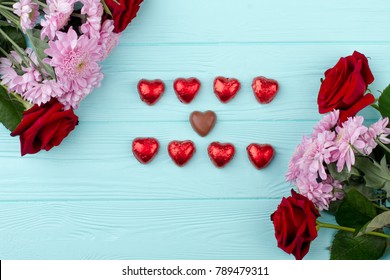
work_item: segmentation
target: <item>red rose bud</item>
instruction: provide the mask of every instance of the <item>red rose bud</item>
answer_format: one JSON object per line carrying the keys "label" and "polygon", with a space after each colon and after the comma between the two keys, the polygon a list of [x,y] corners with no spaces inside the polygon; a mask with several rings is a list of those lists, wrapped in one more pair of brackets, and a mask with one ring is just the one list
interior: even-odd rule
{"label": "red rose bud", "polygon": [[355,51],[352,55],[341,58],[336,65],[325,72],[325,78],[322,83],[319,91],[317,103],[318,102],[319,113],[323,114],[336,109],[340,109],[340,122],[344,121],[349,117],[355,116],[359,111],[371,104],[375,101],[375,97],[371,94],[365,94],[368,86],[370,84],[375,80],[369,67],[367,58],[362,54]]}
{"label": "red rose bud", "polygon": [[293,190],[291,190],[291,196],[287,198],[283,198],[277,209],[271,216],[271,221],[273,222],[275,231],[275,236],[277,240],[278,246],[280,248],[289,254],[293,254],[297,260],[300,260],[308,253],[311,241],[317,237],[316,220],[320,215],[318,211],[310,200],[304,196],[297,193]]}
{"label": "red rose bud", "polygon": [[111,12],[114,23],[114,32],[119,33],[125,30],[128,24],[135,18],[138,11],[143,0],[104,0],[104,1]]}
{"label": "red rose bud", "polygon": [[59,145],[66,136],[74,129],[78,122],[78,118],[74,113],[72,109],[67,110],[63,110],[64,106],[55,99],[52,99],[51,101],[40,106],[36,105],[23,113],[23,117],[21,122],[11,134],[11,136],[20,136],[21,150],[21,155],[30,154],[34,154],[43,149],[48,151],[55,146]]}

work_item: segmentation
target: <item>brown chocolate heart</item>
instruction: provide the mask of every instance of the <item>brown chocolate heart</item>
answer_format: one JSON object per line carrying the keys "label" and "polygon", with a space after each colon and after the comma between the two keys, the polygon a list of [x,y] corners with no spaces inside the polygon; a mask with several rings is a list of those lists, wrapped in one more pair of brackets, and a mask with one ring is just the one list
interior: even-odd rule
{"label": "brown chocolate heart", "polygon": [[215,124],[216,120],[216,115],[213,111],[209,111],[203,112],[195,111],[191,113],[190,118],[190,122],[192,127],[199,135],[203,137],[207,135],[213,128]]}

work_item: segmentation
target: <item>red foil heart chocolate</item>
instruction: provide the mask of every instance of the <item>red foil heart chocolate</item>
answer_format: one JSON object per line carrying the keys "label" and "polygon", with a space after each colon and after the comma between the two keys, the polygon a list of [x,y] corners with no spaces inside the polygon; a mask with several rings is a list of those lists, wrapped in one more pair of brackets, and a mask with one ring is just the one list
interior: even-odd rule
{"label": "red foil heart chocolate", "polygon": [[175,92],[178,98],[182,103],[187,104],[191,102],[195,97],[197,94],[199,90],[201,85],[200,81],[196,78],[191,77],[187,79],[181,78],[176,79],[173,84]]}
{"label": "red foil heart chocolate", "polygon": [[274,149],[271,145],[267,144],[259,144],[253,143],[247,146],[247,151],[249,159],[256,168],[259,169],[266,168],[272,160],[275,154]]}
{"label": "red foil heart chocolate", "polygon": [[140,163],[145,164],[149,163],[155,156],[157,153],[159,149],[159,144],[156,138],[135,138],[133,141],[132,146],[132,150],[135,157]]}
{"label": "red foil heart chocolate", "polygon": [[262,76],[258,76],[253,79],[252,86],[253,91],[255,96],[259,103],[264,104],[270,103],[273,100],[277,93],[279,88],[278,82],[276,80],[270,79],[267,78]]}
{"label": "red foil heart chocolate", "polygon": [[149,105],[153,105],[159,100],[163,93],[165,89],[165,85],[164,84],[161,80],[157,79],[155,80],[151,80],[141,79],[138,84],[137,87],[139,93],[140,99],[144,102]]}
{"label": "red foil heart chocolate", "polygon": [[216,77],[214,81],[214,92],[219,100],[223,103],[227,103],[228,102],[235,97],[240,88],[240,82],[236,79],[234,78]]}
{"label": "red foil heart chocolate", "polygon": [[193,142],[189,140],[185,140],[187,141],[173,141],[168,144],[168,153],[169,155],[176,164],[177,165],[181,167],[185,165],[192,157],[196,150],[195,146]]}
{"label": "red foil heart chocolate", "polygon": [[235,146],[229,143],[212,142],[208,147],[208,154],[212,162],[216,167],[221,168],[222,168],[231,161],[234,156],[235,152]]}
{"label": "red foil heart chocolate", "polygon": [[216,115],[213,111],[209,111],[203,112],[195,111],[191,113],[190,118],[190,122],[193,129],[202,137],[206,136],[213,128],[215,124],[216,120]]}

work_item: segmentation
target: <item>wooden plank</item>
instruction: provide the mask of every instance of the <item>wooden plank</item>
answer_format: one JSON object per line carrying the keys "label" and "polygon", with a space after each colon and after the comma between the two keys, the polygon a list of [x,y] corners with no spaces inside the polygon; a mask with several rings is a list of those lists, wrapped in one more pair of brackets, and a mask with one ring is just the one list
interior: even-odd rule
{"label": "wooden plank", "polygon": [[[292,153],[304,133],[311,133],[314,122],[229,122],[219,121],[212,132],[205,138],[199,137],[192,129],[188,122],[132,123],[107,122],[83,123],[60,145],[49,152],[44,151],[35,155],[29,155],[23,158],[19,154],[19,140],[8,136],[1,130],[0,158],[2,165],[0,180],[0,200],[94,200],[115,199],[226,198],[243,197],[247,198],[260,197],[265,198],[269,197],[278,198],[289,190],[289,185],[283,180]],[[149,165],[141,165],[131,153],[131,141],[137,137],[156,137],[161,143],[160,152]],[[269,143],[275,147],[276,155],[273,161],[266,169],[260,170],[255,169],[248,160],[245,147],[252,142]],[[176,167],[169,157],[166,148],[169,141],[191,139],[196,144],[197,152],[188,164],[182,168]],[[232,162],[223,169],[216,169],[210,161],[206,151],[208,146],[212,141],[231,142],[236,146],[236,154]]]}
{"label": "wooden plank", "polygon": [[265,42],[269,41],[284,42],[311,41],[315,42],[338,41],[388,41],[388,30],[386,26],[390,26],[390,20],[388,16],[390,5],[388,0],[374,0],[369,3],[350,0],[342,0],[315,1],[305,0],[298,1],[280,0],[267,1],[247,0],[233,0],[215,1],[201,0],[197,1],[156,0],[144,2],[137,17],[125,32],[124,41],[133,43],[152,44],[179,42],[194,43],[247,42]]}
{"label": "wooden plank", "polygon": [[[191,200],[187,201],[113,201],[93,202],[40,202],[0,203],[0,225],[0,259],[6,259],[294,259],[277,247],[272,224],[269,216],[276,208],[280,200],[212,200],[204,201]],[[313,243],[307,259],[327,259],[330,255],[326,248],[330,245],[332,230],[323,230]]]}
{"label": "wooden plank", "polygon": [[[103,64],[106,77],[101,87],[86,99],[76,112],[80,117],[80,125],[62,145],[49,152],[20,158],[18,138],[11,138],[4,128],[0,127],[0,259],[293,259],[277,248],[269,216],[276,208],[282,196],[288,194],[290,186],[283,180],[289,159],[304,133],[309,133],[320,117],[317,112],[316,97],[324,71],[335,64],[338,58],[352,53],[355,49],[371,57],[370,64],[376,78],[371,90],[382,90],[389,82],[389,68],[390,62],[388,33],[390,4],[389,0],[373,0],[367,5],[352,0],[306,1],[275,0],[271,1],[241,0],[208,1],[144,0],[140,13],[122,37],[121,44]],[[256,103],[250,88],[251,79],[257,75],[264,75],[277,79],[282,87],[274,103],[262,106]],[[162,148],[155,160],[148,166],[140,165],[131,154],[130,145],[133,137],[152,136],[159,138]],[[268,142],[274,145],[277,153],[274,161],[266,170],[258,171],[251,166],[245,154],[245,146],[251,142]],[[205,151],[208,144],[213,140],[234,142],[238,151],[234,161],[221,171],[212,166]],[[232,103],[224,105],[218,102],[212,92],[212,81],[217,74],[238,77],[244,86]],[[193,139],[199,151],[186,167],[179,169],[168,158],[166,145],[172,139]],[[140,101],[135,90],[140,78],[161,78],[167,83],[167,90],[162,99],[153,107],[148,107]],[[182,105],[176,98],[171,87],[173,80],[180,76],[197,76],[204,84],[199,95],[191,105]],[[192,110],[216,110],[219,119],[216,128],[208,138],[200,138],[189,128],[188,117]],[[333,231],[321,229],[320,236],[313,243],[307,259],[326,259]],[[367,108],[363,114],[371,120],[379,115]]]}
{"label": "wooden plank", "polygon": [[[82,121],[186,121],[192,110],[215,110],[221,119],[236,121],[267,120],[319,120],[319,116],[316,101],[321,79],[325,70],[334,65],[341,56],[349,55],[356,49],[371,57],[370,64],[376,80],[370,87],[374,93],[385,88],[389,82],[390,71],[387,67],[390,63],[389,45],[359,44],[314,45],[300,44],[266,45],[180,46],[166,46],[132,47],[125,44],[119,46],[103,65],[103,70],[106,76],[100,88],[95,90],[81,105],[77,113]],[[259,75],[264,75],[278,80],[280,84],[280,91],[272,103],[264,105],[259,104],[254,97],[251,87],[252,78]],[[181,104],[175,95],[172,85],[175,78],[197,76],[202,83],[201,91],[190,105]],[[160,100],[153,106],[149,106],[141,101],[136,89],[138,81],[143,78],[150,79],[161,78],[166,84],[166,91]],[[219,75],[239,78],[243,87],[231,102],[223,105],[213,94],[213,79]],[[369,109],[365,116],[375,119],[378,115],[374,109]]]}

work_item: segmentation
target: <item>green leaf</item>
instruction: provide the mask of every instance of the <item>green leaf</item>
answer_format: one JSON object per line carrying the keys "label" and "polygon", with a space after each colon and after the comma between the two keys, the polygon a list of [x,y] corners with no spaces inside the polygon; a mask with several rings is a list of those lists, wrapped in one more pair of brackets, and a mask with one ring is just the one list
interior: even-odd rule
{"label": "green leaf", "polygon": [[383,156],[380,164],[367,157],[357,157],[354,166],[360,170],[364,174],[363,176],[367,185],[365,186],[376,189],[380,189],[385,187],[390,187],[390,172],[387,166],[386,158],[387,157]]}
{"label": "green leaf", "polygon": [[330,163],[332,164],[328,164],[327,166],[331,176],[335,179],[342,182],[347,181],[349,178],[349,173],[348,173],[346,168],[345,168],[340,172],[337,171],[337,168],[336,163]]}
{"label": "green leaf", "polygon": [[26,109],[24,105],[13,95],[8,93],[4,88],[0,86],[0,121],[5,127],[11,131],[15,129],[22,119],[22,114]]}
{"label": "green leaf", "polygon": [[[1,29],[17,44],[24,50],[27,46],[26,41],[24,35],[19,29],[12,27],[8,25],[9,26],[1,26]],[[2,48],[8,53],[12,50],[13,50],[12,44],[6,39],[2,36],[0,34],[0,47]],[[0,56],[4,56],[4,54],[0,53]]]}
{"label": "green leaf", "polygon": [[388,86],[387,86],[381,94],[378,101],[379,110],[382,116],[385,117],[389,117],[390,115],[390,85]]}
{"label": "green leaf", "polygon": [[372,203],[362,194],[356,189],[352,188],[347,192],[345,197],[342,203],[341,203],[335,216],[336,220],[339,225],[349,227],[356,228],[360,228],[366,224],[369,221],[374,218],[377,214],[376,210]]}
{"label": "green leaf", "polygon": [[328,213],[334,216],[335,216],[337,212],[339,207],[343,201],[341,200],[337,200],[335,201],[331,201],[329,205],[329,209],[325,211]]}
{"label": "green leaf", "polygon": [[46,63],[43,62],[43,59],[48,57],[44,51],[49,47],[48,43],[44,40],[40,40],[40,31],[35,29],[27,31],[27,35],[30,41],[39,63],[42,68],[53,78],[55,78],[55,75],[54,70],[51,66]]}
{"label": "green leaf", "polygon": [[381,229],[387,225],[389,225],[390,223],[390,211],[386,211],[378,215],[374,218],[361,229],[361,233],[366,233],[371,232],[378,229]]}
{"label": "green leaf", "polygon": [[354,237],[352,232],[340,231],[335,235],[331,249],[331,253],[330,260],[374,260],[378,259],[383,256],[386,249],[387,241],[385,238],[376,236],[366,235]]}
{"label": "green leaf", "polygon": [[337,169],[336,163],[332,163],[327,165],[329,171],[332,177],[337,180],[341,182],[349,181],[351,177],[354,178],[359,177],[359,179],[362,175],[360,171],[352,165],[351,170],[349,172],[345,166],[341,172],[336,171],[338,170]]}
{"label": "green leaf", "polygon": [[10,25],[9,22],[8,22],[4,20],[0,20],[0,26],[9,26]]}

